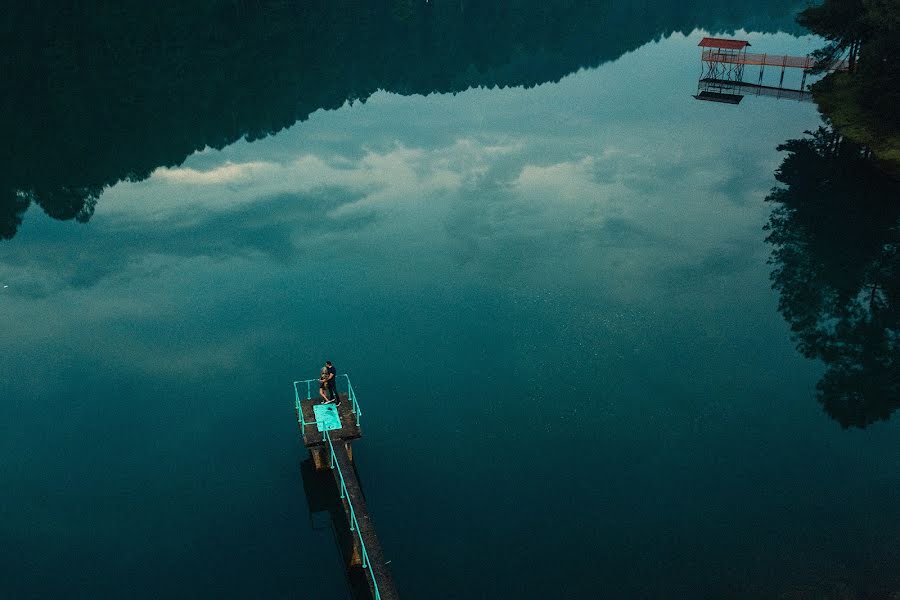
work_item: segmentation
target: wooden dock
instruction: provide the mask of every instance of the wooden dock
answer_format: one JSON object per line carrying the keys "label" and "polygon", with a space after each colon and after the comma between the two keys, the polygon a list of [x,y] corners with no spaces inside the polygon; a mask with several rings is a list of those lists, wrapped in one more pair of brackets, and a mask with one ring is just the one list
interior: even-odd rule
{"label": "wooden dock", "polygon": [[[820,65],[812,56],[796,56],[749,53],[745,50],[751,45],[749,41],[723,38],[704,37],[698,44],[701,48],[701,68],[696,99],[729,104],[739,104],[745,95],[753,95],[802,101],[812,99],[806,84],[807,75],[813,70],[838,71],[846,71],[851,68],[847,59]],[[802,72],[799,88],[784,88],[784,80],[787,69],[798,69]],[[763,79],[766,66],[781,68],[778,86],[763,85]],[[744,69],[746,65],[760,66],[756,84],[744,82]]]}
{"label": "wooden dock", "polygon": [[333,491],[335,498],[341,504],[345,528],[350,532],[349,549],[345,556],[349,570],[357,569],[362,571],[368,588],[369,597],[375,600],[395,600],[399,597],[389,564],[385,559],[372,517],[369,511],[354,463],[351,443],[362,436],[358,415],[359,407],[351,388],[351,393],[340,392],[341,405],[336,408],[340,426],[331,429],[322,421],[317,421],[316,406],[324,404],[317,398],[297,399],[296,408],[304,444],[309,450],[315,469],[320,472],[330,471],[335,485]]}

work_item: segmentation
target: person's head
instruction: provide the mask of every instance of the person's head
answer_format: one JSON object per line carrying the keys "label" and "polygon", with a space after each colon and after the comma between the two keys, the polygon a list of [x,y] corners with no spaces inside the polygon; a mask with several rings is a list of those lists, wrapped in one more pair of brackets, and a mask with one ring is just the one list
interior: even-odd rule
{"label": "person's head", "polygon": [[327,368],[325,367],[323,367],[320,372],[320,377],[325,378],[323,377],[327,377]]}
{"label": "person's head", "polygon": [[329,360],[325,362],[326,367],[332,367],[333,365],[331,361]]}

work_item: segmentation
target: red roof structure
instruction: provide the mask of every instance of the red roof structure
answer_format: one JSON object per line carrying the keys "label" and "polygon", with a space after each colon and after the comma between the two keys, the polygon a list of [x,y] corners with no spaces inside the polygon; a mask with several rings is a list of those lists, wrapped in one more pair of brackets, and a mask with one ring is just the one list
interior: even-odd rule
{"label": "red roof structure", "polygon": [[705,37],[699,42],[698,46],[706,48],[716,48],[734,50],[739,50],[751,45],[748,41],[740,40],[717,38]]}

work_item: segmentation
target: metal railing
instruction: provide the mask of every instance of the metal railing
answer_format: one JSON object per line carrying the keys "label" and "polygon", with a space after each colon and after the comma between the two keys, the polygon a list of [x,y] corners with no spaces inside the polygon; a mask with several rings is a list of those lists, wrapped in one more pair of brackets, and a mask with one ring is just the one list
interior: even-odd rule
{"label": "metal railing", "polygon": [[351,402],[351,410],[356,416],[356,426],[359,427],[360,423],[361,410],[360,408],[348,374],[342,374],[346,378],[348,389],[348,396]]}
{"label": "metal railing", "polygon": [[[295,404],[298,414],[298,422],[304,432],[305,426],[313,423],[313,421],[307,422],[304,417],[301,405],[300,389],[297,385],[306,384],[307,393],[306,398],[308,400],[312,399],[313,382],[319,383],[319,378],[314,379],[300,380],[293,382],[295,393]],[[348,374],[341,374],[347,380],[348,396],[351,403],[351,412],[356,415],[356,426],[359,428],[361,412],[355,393]]]}
{"label": "metal railing", "polygon": [[[724,52],[713,49],[707,49],[702,52],[701,60],[711,62],[717,62],[734,64],[772,66],[786,68],[794,68],[811,69],[817,66],[817,61],[808,55],[804,57],[785,55],[775,55],[739,52]],[[845,71],[849,69],[849,60],[841,59],[827,66],[828,70]]]}
{"label": "metal railing", "polygon": [[373,586],[375,600],[380,600],[380,594],[374,572],[371,565],[366,548],[352,502],[349,496],[349,492],[346,486],[345,480],[340,466],[335,459],[335,452],[329,432],[327,430],[323,433],[330,449],[330,468],[338,472],[340,487],[340,496],[341,500],[345,500],[349,509],[349,523],[351,532],[355,532],[359,540],[361,552],[362,568],[369,571]]}

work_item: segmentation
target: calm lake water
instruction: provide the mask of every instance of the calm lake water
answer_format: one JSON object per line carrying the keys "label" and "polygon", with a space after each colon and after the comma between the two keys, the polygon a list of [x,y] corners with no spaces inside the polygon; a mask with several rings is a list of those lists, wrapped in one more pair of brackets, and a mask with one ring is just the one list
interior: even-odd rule
{"label": "calm lake water", "polygon": [[[12,238],[0,242],[0,482],[0,596],[7,598],[348,598],[350,594],[332,532],[307,506],[299,465],[306,458],[293,413],[292,380],[314,377],[326,357],[351,376],[364,411],[364,438],[353,447],[369,505],[403,598],[886,598],[900,591],[900,423],[896,418],[847,429],[816,400],[825,365],[799,353],[772,286],[766,225],[774,206],[765,202],[783,158],[775,147],[822,124],[813,103],[749,97],[736,106],[696,101],[700,38],[713,32],[749,40],[757,52],[805,55],[822,43],[796,30],[789,5],[745,13],[702,5],[641,30],[637,8],[598,27],[594,44],[560,42],[554,51],[423,76],[417,88],[384,75],[382,86],[344,93],[366,101],[309,100],[309,118],[271,116],[270,135],[237,140],[245,114],[281,114],[280,80],[249,91],[219,138],[185,132],[160,158],[134,162],[132,181],[125,181],[130,154],[158,149],[151,124],[142,138],[99,128],[94,155],[63,156],[49,144],[33,185],[59,165],[111,164],[89,223],[55,220],[33,205]],[[339,82],[348,72],[297,65]],[[207,75],[240,88],[225,69]],[[49,122],[40,125],[44,141],[56,136]],[[799,86],[799,73],[787,73],[785,85]]]}

